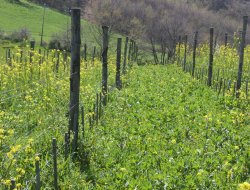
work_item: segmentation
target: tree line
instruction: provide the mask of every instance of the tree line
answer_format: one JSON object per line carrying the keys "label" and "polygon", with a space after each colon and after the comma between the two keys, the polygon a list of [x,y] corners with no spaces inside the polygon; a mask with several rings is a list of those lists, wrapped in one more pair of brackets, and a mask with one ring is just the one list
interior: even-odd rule
{"label": "tree line", "polygon": [[[122,0],[124,1],[116,0],[95,0],[92,4],[92,10],[96,21],[101,24],[110,26],[111,29],[129,36],[135,39],[141,39],[150,43],[152,52],[153,52],[156,63],[162,63],[165,59],[166,55],[169,59],[173,55],[180,36],[186,34],[192,37],[195,31],[199,31],[199,41],[208,41],[209,36],[209,32],[208,28],[212,26],[215,28],[215,38],[216,42],[223,41],[225,33],[230,34],[230,39],[233,39],[234,32],[240,29],[241,23],[242,22],[227,16],[223,13],[214,13],[218,10],[231,9],[236,2],[245,4],[237,0],[232,4],[228,4],[233,1],[228,0],[222,1],[218,0],[214,1],[190,0],[173,1],[169,0]],[[161,57],[158,59],[157,52],[161,51]],[[238,15],[240,19],[242,15]],[[213,11],[208,10],[213,8]]]}

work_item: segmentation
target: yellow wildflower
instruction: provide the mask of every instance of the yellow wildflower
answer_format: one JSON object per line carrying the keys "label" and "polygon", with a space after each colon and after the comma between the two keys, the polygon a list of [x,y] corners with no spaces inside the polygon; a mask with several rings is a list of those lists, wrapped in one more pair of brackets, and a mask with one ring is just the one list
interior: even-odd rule
{"label": "yellow wildflower", "polygon": [[250,190],[250,184],[247,182],[243,182],[245,183],[239,184],[239,189],[242,190]]}
{"label": "yellow wildflower", "polygon": [[172,139],[171,142],[172,144],[176,144],[176,140],[174,139]]}
{"label": "yellow wildflower", "polygon": [[21,186],[21,183],[17,183],[16,186],[16,188],[21,188],[22,184]]}
{"label": "yellow wildflower", "polygon": [[4,184],[7,186],[10,186],[11,184],[11,180],[5,180]]}
{"label": "yellow wildflower", "polygon": [[35,159],[36,161],[40,161],[40,157],[38,156],[36,156]]}
{"label": "yellow wildflower", "polygon": [[14,130],[13,129],[9,129],[8,132],[9,135],[13,135],[14,134]]}

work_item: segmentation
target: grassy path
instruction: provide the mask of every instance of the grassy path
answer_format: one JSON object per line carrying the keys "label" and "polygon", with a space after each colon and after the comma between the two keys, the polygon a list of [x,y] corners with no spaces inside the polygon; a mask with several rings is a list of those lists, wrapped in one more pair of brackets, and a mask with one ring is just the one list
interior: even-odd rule
{"label": "grassy path", "polygon": [[91,132],[86,135],[90,154],[90,168],[97,186],[101,189],[205,189],[237,189],[239,183],[249,180],[249,169],[250,135],[249,112],[246,105],[245,110],[234,108],[217,97],[216,93],[184,73],[175,66],[147,66],[143,67],[135,67],[129,75],[123,91],[117,91],[111,95],[111,101],[106,109],[102,122]]}

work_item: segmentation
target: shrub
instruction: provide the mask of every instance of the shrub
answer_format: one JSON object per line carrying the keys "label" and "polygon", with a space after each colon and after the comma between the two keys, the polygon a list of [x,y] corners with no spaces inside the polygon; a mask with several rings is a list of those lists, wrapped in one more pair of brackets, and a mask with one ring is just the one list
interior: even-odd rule
{"label": "shrub", "polygon": [[16,43],[19,42],[27,41],[30,37],[31,35],[30,31],[25,28],[22,28],[17,31],[14,31],[8,35],[6,34],[3,35],[3,39],[11,41]]}
{"label": "shrub", "polygon": [[[70,39],[68,38],[66,33],[62,33],[60,34],[54,34],[49,43],[49,49],[57,49],[70,51]],[[68,36],[70,36],[69,34]]]}

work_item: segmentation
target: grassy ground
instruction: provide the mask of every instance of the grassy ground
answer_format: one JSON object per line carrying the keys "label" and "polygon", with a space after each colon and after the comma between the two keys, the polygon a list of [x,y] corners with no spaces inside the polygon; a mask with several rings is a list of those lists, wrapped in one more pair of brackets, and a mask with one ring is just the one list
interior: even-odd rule
{"label": "grassy ground", "polygon": [[[28,29],[31,33],[31,39],[34,39],[36,42],[36,48],[40,48],[39,46],[41,38],[42,22],[44,8],[35,4],[28,2],[24,0],[17,4],[8,2],[7,0],[0,0],[0,19],[1,17],[0,26],[0,32],[2,29],[5,33],[9,34],[22,28]],[[66,34],[67,28],[70,30],[71,20],[70,16],[59,12],[50,8],[46,8],[45,11],[44,34],[43,40],[48,43],[51,38],[54,34]],[[86,43],[89,56],[92,55],[93,47],[96,46],[97,48],[97,53],[100,54],[102,41],[101,32],[101,27],[98,27],[82,19],[81,22],[81,34],[82,32],[81,40],[82,44]],[[2,47],[11,47],[18,46],[21,44],[14,44],[7,41],[4,42],[0,40],[0,57],[5,57],[5,51]],[[110,36],[110,53],[115,52],[116,46],[116,40],[120,35],[112,33]]]}
{"label": "grassy ground", "polygon": [[[40,36],[42,28],[43,7],[21,0],[20,4],[9,3],[8,1],[4,0],[0,0],[0,6],[1,10],[0,15],[1,20],[0,24],[0,28],[8,33],[21,28],[26,28],[31,31],[33,37],[36,41],[40,40]],[[44,41],[48,41],[53,34],[62,32],[67,30],[67,21],[70,25],[70,17],[64,14],[58,12],[49,8],[46,8],[45,11],[44,37]],[[82,25],[84,28],[89,27],[89,23],[83,20],[82,21]]]}
{"label": "grassy ground", "polygon": [[136,67],[129,73],[128,80],[124,82],[125,88],[112,94],[104,116],[98,126],[86,136],[90,149],[90,168],[94,176],[97,189],[237,189],[239,183],[249,180],[249,161],[248,157],[249,151],[249,107],[247,103],[239,107],[232,106],[234,99],[228,96],[226,98],[218,97],[215,92],[183,72],[174,65],[164,66],[150,66]]}

